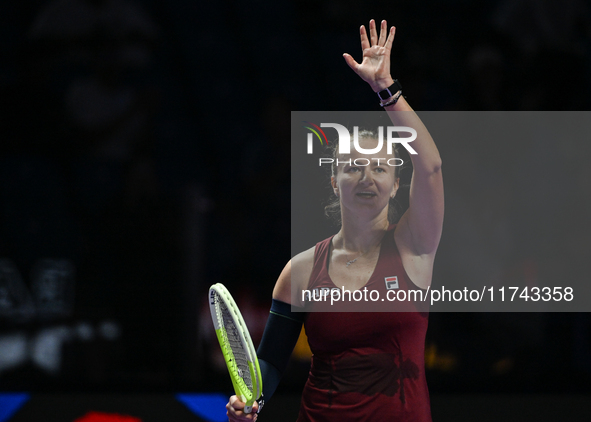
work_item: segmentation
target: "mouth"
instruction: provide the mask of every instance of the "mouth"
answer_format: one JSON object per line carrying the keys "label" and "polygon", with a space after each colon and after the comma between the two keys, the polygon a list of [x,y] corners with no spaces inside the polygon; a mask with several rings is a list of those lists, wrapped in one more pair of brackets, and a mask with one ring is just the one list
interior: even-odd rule
{"label": "mouth", "polygon": [[373,192],[358,192],[360,193],[356,193],[356,196],[363,198],[371,198],[377,196],[377,194]]}

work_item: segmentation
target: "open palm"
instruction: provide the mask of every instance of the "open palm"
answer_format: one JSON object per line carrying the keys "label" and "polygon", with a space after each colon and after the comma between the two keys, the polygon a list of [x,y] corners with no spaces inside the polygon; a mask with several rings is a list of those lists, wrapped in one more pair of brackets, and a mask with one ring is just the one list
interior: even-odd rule
{"label": "open palm", "polygon": [[390,54],[395,32],[394,26],[388,32],[386,20],[381,22],[380,34],[378,39],[375,21],[371,20],[369,25],[370,31],[370,36],[369,40],[366,30],[364,26],[360,27],[361,45],[363,53],[362,63],[357,63],[350,54],[346,53],[343,55],[348,65],[364,80],[369,83],[376,92],[389,87],[393,82],[390,72]]}

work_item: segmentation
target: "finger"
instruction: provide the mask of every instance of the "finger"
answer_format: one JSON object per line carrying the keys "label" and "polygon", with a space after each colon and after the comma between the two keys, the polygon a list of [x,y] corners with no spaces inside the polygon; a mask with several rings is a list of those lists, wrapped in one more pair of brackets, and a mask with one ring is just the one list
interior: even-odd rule
{"label": "finger", "polygon": [[229,403],[226,406],[227,411],[226,413],[227,418],[228,416],[229,421],[238,421],[243,413],[242,411],[236,411]]}
{"label": "finger", "polygon": [[385,45],[388,33],[387,28],[387,24],[386,20],[382,20],[380,30],[379,39],[378,43],[380,47]]}
{"label": "finger", "polygon": [[352,70],[353,69],[356,73],[359,66],[359,63],[356,62],[352,57],[352,56],[346,53],[344,53],[343,56],[346,62]]}
{"label": "finger", "polygon": [[229,422],[241,422],[246,421],[248,422],[257,420],[258,416],[257,414],[244,414],[243,412],[239,411],[236,413],[232,413],[229,411],[225,413],[228,418]]}
{"label": "finger", "polygon": [[255,412],[250,413],[246,414],[242,410],[238,410],[232,407],[229,402],[226,406],[227,411],[226,415],[231,422],[250,421],[256,421],[258,416]]}
{"label": "finger", "polygon": [[361,45],[362,51],[362,53],[365,49],[370,48],[370,44],[368,39],[366,30],[364,26],[362,25],[360,28]]}
{"label": "finger", "polygon": [[377,44],[378,42],[378,38],[377,34],[375,21],[373,20],[374,19],[370,20],[370,34],[371,46],[373,46]]}
{"label": "finger", "polygon": [[[231,403],[230,402],[226,404],[227,414],[227,416],[231,417],[235,417],[237,416],[237,410],[233,407]],[[242,411],[238,411],[241,415]]]}
{"label": "finger", "polygon": [[391,50],[392,46],[395,35],[395,30],[397,29],[393,26],[392,26],[389,32],[389,33],[388,37],[386,41],[385,48],[388,54]]}
{"label": "finger", "polygon": [[229,406],[236,410],[241,410],[245,407],[245,403],[244,403],[236,396],[231,396],[228,405],[229,403]]}

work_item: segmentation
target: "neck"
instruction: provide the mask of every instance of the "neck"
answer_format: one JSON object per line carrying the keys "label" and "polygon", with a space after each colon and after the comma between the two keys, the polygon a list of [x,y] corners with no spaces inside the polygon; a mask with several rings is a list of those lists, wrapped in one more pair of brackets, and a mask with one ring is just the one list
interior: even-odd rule
{"label": "neck", "polygon": [[342,214],[342,225],[340,230],[333,239],[334,248],[343,249],[350,252],[365,253],[376,245],[380,243],[384,234],[387,230],[389,226],[386,209],[386,214],[382,213],[373,219],[367,220],[363,220],[359,218],[347,218]]}

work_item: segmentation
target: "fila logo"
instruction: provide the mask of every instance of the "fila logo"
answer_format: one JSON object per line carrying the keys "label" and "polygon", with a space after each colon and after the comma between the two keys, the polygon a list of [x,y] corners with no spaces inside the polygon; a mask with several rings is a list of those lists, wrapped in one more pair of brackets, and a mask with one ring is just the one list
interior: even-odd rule
{"label": "fila logo", "polygon": [[398,289],[399,287],[397,276],[394,276],[390,277],[385,277],[385,281],[386,289],[389,290]]}

